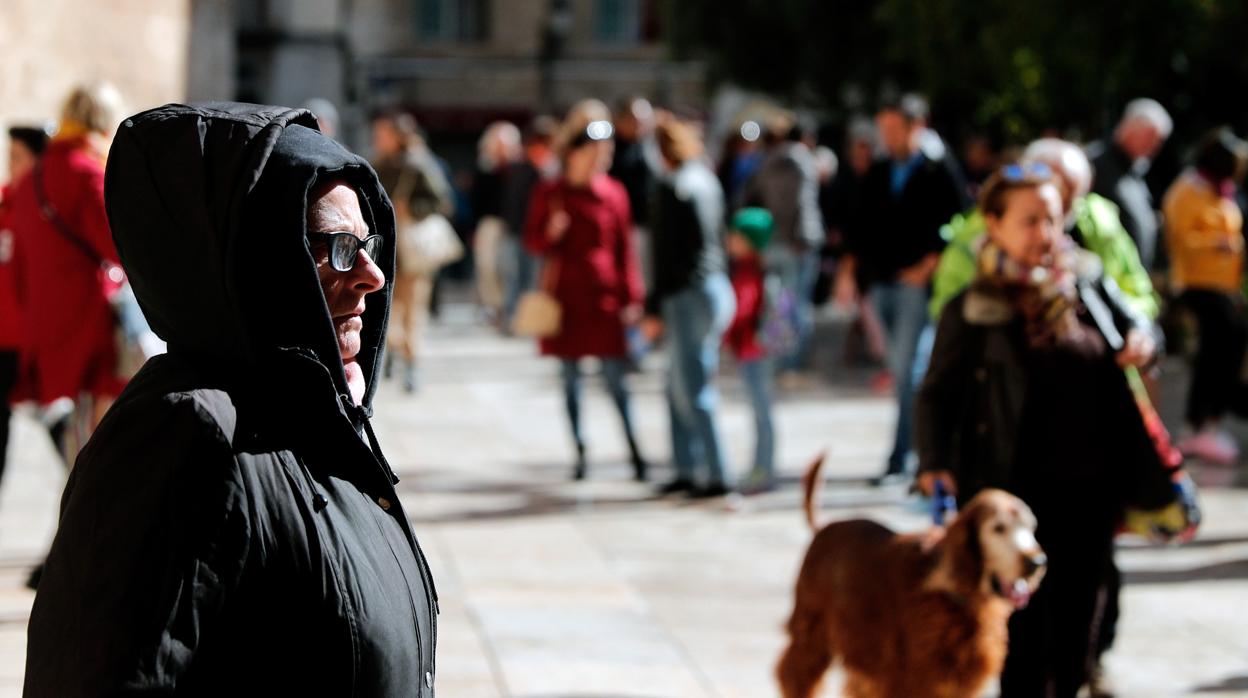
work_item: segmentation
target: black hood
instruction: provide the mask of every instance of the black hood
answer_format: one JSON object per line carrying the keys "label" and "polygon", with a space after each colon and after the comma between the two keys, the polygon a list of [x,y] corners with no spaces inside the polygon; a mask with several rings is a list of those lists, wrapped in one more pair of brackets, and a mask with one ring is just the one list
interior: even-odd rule
{"label": "black hood", "polygon": [[363,406],[368,409],[376,390],[380,353],[385,338],[394,266],[395,226],[391,204],[368,162],[316,130],[316,120],[308,110],[234,103],[170,104],[128,118],[120,125],[109,155],[105,184],[107,213],[122,263],[152,329],[168,343],[170,353],[221,371],[242,370],[242,375],[262,376],[265,369],[289,354],[312,358],[327,368],[339,396],[348,392],[330,316],[306,240],[306,212],[308,195],[317,182],[344,180],[356,189],[369,231],[383,236],[385,246],[376,261],[387,276],[386,288],[367,296],[358,361],[369,383]]}

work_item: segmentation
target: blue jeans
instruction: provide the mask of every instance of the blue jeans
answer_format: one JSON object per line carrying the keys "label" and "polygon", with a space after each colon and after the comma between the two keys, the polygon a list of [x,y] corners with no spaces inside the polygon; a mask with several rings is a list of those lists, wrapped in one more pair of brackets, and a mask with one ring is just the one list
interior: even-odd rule
{"label": "blue jeans", "polygon": [[775,440],[772,416],[772,403],[771,386],[773,373],[768,359],[763,358],[739,362],[739,369],[753,412],[756,436],[754,462],[754,471],[769,478],[774,477]]}
{"label": "blue jeans", "polygon": [[519,235],[513,231],[505,237],[501,246],[506,259],[502,266],[506,274],[507,286],[504,310],[504,316],[509,326],[521,296],[525,292],[533,288],[540,259],[529,253],[523,246]]}
{"label": "blue jeans", "polygon": [[709,278],[699,286],[687,289],[663,299],[662,312],[668,344],[669,360],[668,400],[670,416],[673,459],[678,478],[693,481],[699,464],[707,468],[707,481],[711,484],[726,484],[728,475],[723,447],[715,421],[715,413],[718,397],[713,381],[718,369],[721,340],[735,313],[735,296],[727,277],[721,274]]}
{"label": "blue jeans", "polygon": [[926,288],[895,282],[876,284],[870,289],[869,296],[887,335],[888,353],[888,365],[894,380],[898,405],[898,416],[893,449],[888,461],[888,474],[906,472],[912,446],[914,395],[925,374],[930,356],[933,333],[928,321],[929,294]]}
{"label": "blue jeans", "polygon": [[796,336],[796,343],[789,355],[776,357],[779,371],[801,370],[808,364],[810,338],[813,332],[814,322],[813,290],[818,278],[819,268],[819,250],[799,251],[785,244],[781,243],[770,246],[765,253],[767,269],[779,278],[782,288],[792,294],[794,301],[794,315],[792,319]]}
{"label": "blue jeans", "polygon": [[[624,358],[601,358],[602,372],[608,391],[618,411],[631,454],[634,459],[640,458],[631,415],[630,400],[625,381],[628,365]],[[562,359],[561,364],[561,374],[563,381],[566,408],[573,439],[578,452],[584,452],[585,443],[581,426],[580,409],[583,379],[579,367],[579,361],[574,359]]]}

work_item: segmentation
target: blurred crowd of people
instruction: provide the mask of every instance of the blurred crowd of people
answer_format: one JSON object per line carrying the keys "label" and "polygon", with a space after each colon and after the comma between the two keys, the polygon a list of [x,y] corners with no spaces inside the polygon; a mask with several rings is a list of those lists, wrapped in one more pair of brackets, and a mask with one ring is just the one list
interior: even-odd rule
{"label": "blurred crowd of people", "polygon": [[[536,336],[543,354],[559,359],[578,480],[588,475],[588,447],[581,425],[583,371],[593,358],[619,414],[637,480],[649,470],[634,429],[626,379],[642,353],[662,343],[666,354],[672,476],[657,492],[702,497],[766,491],[776,486],[772,390],[813,382],[817,307],[830,302],[852,315],[862,352],[885,365],[871,385],[895,396],[897,421],[890,453],[875,484],[912,481],[926,494],[968,500],[986,487],[1017,493],[1037,512],[1050,565],[1043,591],[1011,623],[1011,656],[1001,683],[1008,695],[1074,695],[1085,684],[1099,685],[1099,657],[1114,641],[1121,579],[1113,560],[1113,540],[1122,529],[1170,539],[1189,535],[1200,518],[1182,457],[1233,465],[1239,450],[1220,424],[1225,415],[1244,409],[1241,367],[1248,338],[1243,297],[1242,181],[1248,148],[1228,127],[1212,131],[1192,147],[1188,168],[1156,198],[1144,175],[1174,127],[1163,105],[1146,98],[1129,103],[1109,138],[1087,145],[1050,136],[997,153],[982,137],[967,142],[963,162],[930,124],[927,101],[913,94],[881,104],[873,117],[851,121],[840,155],[790,112],[732,125],[716,163],[707,156],[704,123],[633,98],[609,108],[595,99],[576,104],[558,126],[543,116],[521,131],[507,123],[486,129],[470,198],[479,214],[472,233],[479,301],[502,332]],[[717,418],[721,353],[731,357],[755,416],[755,449],[748,469],[729,464]],[[1158,416],[1156,366],[1166,342],[1182,347],[1192,325],[1197,339],[1186,423],[1174,445]]]}
{"label": "blurred crowd of people", "polygon": [[[559,364],[575,479],[588,477],[591,450],[581,423],[586,372],[599,372],[619,416],[635,478],[646,481],[652,471],[637,433],[627,380],[647,351],[664,347],[673,475],[658,492],[701,498],[775,488],[777,433],[772,414],[773,390],[813,382],[817,307],[830,302],[851,314],[862,353],[884,365],[871,386],[895,395],[896,431],[877,484],[917,479],[928,494],[942,487],[964,500],[986,486],[1020,493],[1039,514],[1053,564],[1040,610],[1070,621],[1056,630],[1022,614],[1019,637],[1062,644],[1053,666],[1013,666],[1021,686],[1044,673],[1062,686],[1078,686],[1096,668],[1083,660],[1111,642],[1117,584],[1111,542],[1128,509],[1170,506],[1182,454],[1225,465],[1238,462],[1239,447],[1221,426],[1226,415],[1248,410],[1241,370],[1248,338],[1244,301],[1243,178],[1248,148],[1229,128],[1215,129],[1193,146],[1188,168],[1163,192],[1152,191],[1144,174],[1174,127],[1164,107],[1149,98],[1129,102],[1110,137],[1089,146],[1051,137],[1000,152],[982,137],[967,142],[963,161],[931,126],[926,100],[910,93],[850,122],[843,143],[819,143],[814,129],[788,110],[732,124],[714,162],[708,154],[706,123],[632,97],[611,107],[593,98],[575,104],[562,120],[542,115],[525,124],[494,122],[482,132],[470,176],[461,176],[435,153],[410,112],[380,112],[371,121],[373,164],[395,207],[398,235],[394,299],[384,371],[410,393],[419,390],[422,338],[448,267],[470,257],[481,315],[502,333],[531,337]],[[0,453],[7,442],[9,404],[32,400],[68,465],[143,357],[161,350],[141,321],[109,230],[104,195],[106,143],[121,114],[119,95],[105,84],[75,89],[55,126],[10,128],[10,179],[0,199]],[[1174,450],[1151,405],[1159,390],[1152,375],[1163,346],[1182,346],[1193,326],[1196,348],[1185,425]],[[718,419],[721,355],[729,356],[754,412],[755,448],[747,469],[730,465]],[[1052,463],[1075,463],[1050,479]]]}

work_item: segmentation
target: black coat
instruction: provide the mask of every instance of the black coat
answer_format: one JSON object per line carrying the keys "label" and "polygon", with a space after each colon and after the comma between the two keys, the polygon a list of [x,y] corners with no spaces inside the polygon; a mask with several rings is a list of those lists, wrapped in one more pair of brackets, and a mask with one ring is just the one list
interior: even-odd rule
{"label": "black coat", "polygon": [[845,228],[847,249],[855,257],[860,278],[872,282],[888,283],[895,280],[899,272],[915,264],[928,254],[939,253],[946,244],[939,231],[955,214],[963,212],[969,204],[964,183],[955,163],[949,156],[934,160],[923,154],[898,197],[893,196],[891,184],[892,160],[877,161],[867,172],[860,186],[858,201]]}
{"label": "black coat", "polygon": [[929,368],[917,399],[917,442],[921,470],[949,470],[958,482],[959,499],[966,501],[986,486],[1014,492],[1038,510],[1050,510],[1064,501],[1090,502],[1119,512],[1128,505],[1154,509],[1173,500],[1169,469],[1163,464],[1147,432],[1126,375],[1113,359],[1132,327],[1155,335],[1151,321],[1131,313],[1112,280],[1098,276],[1080,281],[1080,320],[1104,339],[1104,351],[1086,355],[1067,348],[1036,349],[1029,345],[1022,320],[999,291],[978,283],[949,302],[941,316]]}
{"label": "black coat", "polygon": [[1091,162],[1095,176],[1093,182],[1092,191],[1112,201],[1118,208],[1119,218],[1138,249],[1144,269],[1153,269],[1158,250],[1159,222],[1151,192],[1142,173],[1120,147],[1111,141],[1093,148]]}
{"label": "black coat", "polygon": [[195,105],[168,105],[125,120],[111,149],[106,178],[107,207],[118,250],[150,324],[169,344],[169,353],[148,362],[114,405],[79,457],[63,496],[60,523],[31,614],[25,684],[27,696],[204,695],[432,696],[437,606],[431,575],[394,488],[397,481],[368,425],[391,289],[367,296],[359,360],[369,385],[362,408],[351,403],[331,322],[305,238],[305,202],[316,180],[343,179],[356,188],[368,226],[386,240],[378,263],[390,278],[394,268],[394,212],[369,164],[317,132],[309,111],[235,104]]}
{"label": "black coat", "polygon": [[651,233],[653,278],[646,301],[647,314],[657,315],[662,312],[662,302],[665,298],[701,284],[710,277],[726,273],[726,263],[722,238],[724,200],[720,182],[707,167],[698,161],[689,161],[659,180],[656,188]]}

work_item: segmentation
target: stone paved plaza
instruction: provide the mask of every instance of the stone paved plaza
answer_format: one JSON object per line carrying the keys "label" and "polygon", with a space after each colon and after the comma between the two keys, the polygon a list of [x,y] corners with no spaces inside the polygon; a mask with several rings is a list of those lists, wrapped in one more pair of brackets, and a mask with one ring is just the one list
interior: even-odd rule
{"label": "stone paved plaza", "polygon": [[[530,342],[500,339],[474,322],[467,306],[454,306],[432,331],[421,393],[409,398],[387,384],[377,407],[379,435],[402,479],[400,490],[433,566],[441,599],[438,691],[447,698],[729,697],[760,698],[777,695],[770,673],[781,647],[793,576],[810,535],[798,509],[797,476],[815,452],[831,449],[821,510],[824,519],[870,516],[902,530],[925,525],[923,507],[899,488],[872,489],[865,481],[880,468],[893,421],[888,400],[869,395],[856,377],[785,393],[777,409],[783,487],[780,491],[733,505],[654,499],[648,487],[631,482],[617,420],[603,392],[590,380],[586,413],[591,449],[590,480],[569,482],[571,459],[554,364],[538,359]],[[1196,468],[1208,520],[1196,542],[1183,548],[1124,546],[1119,559],[1128,577],[1119,643],[1109,658],[1109,670],[1121,697],[1248,695],[1248,497],[1242,470]],[[32,595],[22,584],[51,538],[64,475],[38,427],[26,416],[17,420],[10,469],[0,493],[0,698],[20,694],[26,626]],[[649,458],[663,464],[666,454],[666,415],[661,392],[661,359],[652,356],[645,374],[633,378],[636,412]],[[738,471],[750,447],[752,426],[736,380],[727,376],[722,424]],[[824,693],[837,696],[835,676]],[[658,467],[653,479],[667,478],[667,468]]]}

